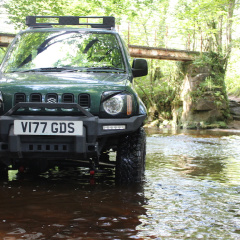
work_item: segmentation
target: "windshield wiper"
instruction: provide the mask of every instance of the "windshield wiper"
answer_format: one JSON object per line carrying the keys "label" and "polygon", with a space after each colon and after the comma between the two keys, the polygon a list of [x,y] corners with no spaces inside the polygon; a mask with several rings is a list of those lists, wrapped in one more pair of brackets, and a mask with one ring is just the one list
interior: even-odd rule
{"label": "windshield wiper", "polygon": [[104,66],[102,67],[91,67],[87,68],[83,67],[82,68],[64,67],[57,67],[41,68],[37,68],[21,70],[20,69],[16,70],[10,71],[10,73],[16,72],[20,73],[31,72],[77,72],[84,71],[82,72],[93,71],[109,71],[120,72],[122,73],[126,71],[120,68],[117,68],[109,66]]}
{"label": "windshield wiper", "polygon": [[87,68],[88,71],[95,70],[100,71],[109,70],[113,70],[119,72],[125,72],[125,70],[121,68],[119,68],[108,66],[104,66],[100,67],[93,67]]}
{"label": "windshield wiper", "polygon": [[48,68],[41,68],[29,69],[17,71],[10,71],[13,72],[18,72],[22,73],[27,72],[64,72],[62,71],[66,72],[65,71],[69,72],[82,71],[82,69],[67,67],[50,67]]}

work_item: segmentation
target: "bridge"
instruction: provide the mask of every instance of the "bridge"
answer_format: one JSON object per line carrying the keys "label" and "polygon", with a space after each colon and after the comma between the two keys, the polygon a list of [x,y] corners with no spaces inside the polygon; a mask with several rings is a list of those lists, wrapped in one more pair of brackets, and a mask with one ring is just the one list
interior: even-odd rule
{"label": "bridge", "polygon": [[7,47],[12,41],[15,36],[15,34],[1,33],[0,34],[0,47]]}
{"label": "bridge", "polygon": [[182,50],[172,49],[161,48],[153,47],[149,47],[133,45],[128,45],[131,58],[132,57],[140,58],[155,59],[167,60],[184,61],[190,61],[194,60],[194,57],[199,54],[199,52],[193,51]]}
{"label": "bridge", "polygon": [[[153,30],[155,31],[150,33],[145,32],[145,33],[141,32],[142,28],[136,25],[134,27],[128,23],[127,24],[123,24],[116,27],[116,30],[123,36],[125,41],[128,45],[130,54],[131,57],[153,59],[167,60],[184,61],[192,61],[196,55],[200,53],[197,51],[190,51],[190,46],[191,42],[190,40],[190,36],[185,37],[184,41],[188,43],[186,44],[180,46],[179,36],[176,32],[175,35],[176,36],[170,35],[170,29],[166,28],[163,30]],[[6,33],[0,33],[0,47],[6,47],[10,44],[13,39],[15,35]],[[169,47],[168,46],[173,45],[173,43],[178,44],[178,48],[180,47],[180,50]],[[136,45],[133,43],[139,43]]]}

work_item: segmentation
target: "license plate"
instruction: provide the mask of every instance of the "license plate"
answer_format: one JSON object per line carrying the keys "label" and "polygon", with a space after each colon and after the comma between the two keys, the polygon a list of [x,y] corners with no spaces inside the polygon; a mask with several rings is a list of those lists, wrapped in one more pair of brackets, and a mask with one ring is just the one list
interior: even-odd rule
{"label": "license plate", "polygon": [[74,135],[74,136],[83,134],[83,122],[81,121],[66,121],[38,120],[14,120],[14,134],[17,135]]}

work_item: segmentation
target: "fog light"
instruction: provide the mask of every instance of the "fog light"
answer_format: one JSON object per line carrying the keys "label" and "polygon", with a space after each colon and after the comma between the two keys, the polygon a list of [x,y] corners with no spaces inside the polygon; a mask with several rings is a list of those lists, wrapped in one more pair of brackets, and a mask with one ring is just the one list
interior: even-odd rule
{"label": "fog light", "polygon": [[103,130],[122,130],[126,129],[126,125],[105,125],[104,127],[103,125]]}

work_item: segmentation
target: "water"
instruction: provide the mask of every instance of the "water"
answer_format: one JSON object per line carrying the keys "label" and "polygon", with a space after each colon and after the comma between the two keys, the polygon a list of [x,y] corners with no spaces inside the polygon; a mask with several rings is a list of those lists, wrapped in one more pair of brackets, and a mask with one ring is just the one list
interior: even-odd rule
{"label": "water", "polygon": [[36,177],[28,176],[18,179],[14,171],[9,171],[9,180],[0,182],[1,197],[0,202],[0,239],[10,240],[23,239],[130,239],[234,239],[240,239],[240,135],[224,132],[202,132],[192,131],[176,133],[165,133],[153,131],[148,133],[147,144],[147,154],[146,179],[143,185],[137,186],[119,187],[115,185],[112,177],[98,176],[95,183],[79,169],[57,170]]}

